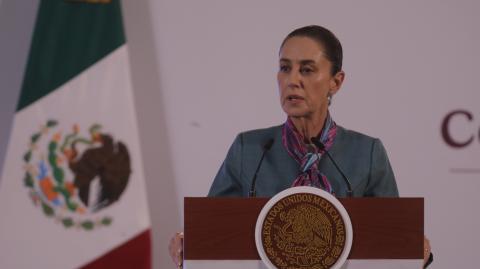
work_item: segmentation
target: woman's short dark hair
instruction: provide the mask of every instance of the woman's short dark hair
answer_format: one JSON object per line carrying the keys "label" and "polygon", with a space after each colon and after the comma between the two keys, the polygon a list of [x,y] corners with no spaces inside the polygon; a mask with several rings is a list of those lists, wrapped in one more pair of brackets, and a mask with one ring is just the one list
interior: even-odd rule
{"label": "woman's short dark hair", "polygon": [[284,39],[280,48],[282,48],[287,40],[293,37],[307,37],[317,42],[324,48],[326,57],[332,64],[332,68],[331,72],[333,76],[338,72],[342,70],[343,52],[342,47],[340,42],[334,34],[329,30],[321,26],[315,25],[311,25],[296,29],[287,35],[288,36]]}

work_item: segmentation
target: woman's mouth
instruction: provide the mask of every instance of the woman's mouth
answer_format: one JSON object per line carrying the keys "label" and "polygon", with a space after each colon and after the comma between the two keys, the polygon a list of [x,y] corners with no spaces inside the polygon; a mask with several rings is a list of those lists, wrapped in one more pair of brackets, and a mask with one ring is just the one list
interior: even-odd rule
{"label": "woman's mouth", "polygon": [[286,98],[286,100],[293,103],[297,103],[302,101],[305,99],[301,96],[297,95],[288,95]]}

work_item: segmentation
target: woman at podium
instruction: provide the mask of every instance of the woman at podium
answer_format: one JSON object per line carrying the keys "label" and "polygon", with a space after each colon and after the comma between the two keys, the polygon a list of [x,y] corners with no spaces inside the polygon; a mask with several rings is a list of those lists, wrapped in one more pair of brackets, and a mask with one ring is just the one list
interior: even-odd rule
{"label": "woman at podium", "polygon": [[[338,197],[352,196],[357,197],[399,197],[395,178],[385,148],[380,140],[345,128],[337,124],[328,109],[333,103],[335,94],[340,90],[345,78],[345,73],[342,69],[343,54],[342,45],[332,32],[322,26],[312,25],[294,30],[284,39],[280,47],[277,78],[281,108],[286,115],[286,120],[282,125],[240,133],[235,139],[210,188],[208,196],[233,196],[240,197],[253,196],[270,197],[288,188],[295,186],[311,186],[320,188]],[[170,241],[170,252],[173,260],[177,263],[182,263],[178,256],[181,252],[181,235],[177,235]],[[425,239],[424,250],[425,262],[427,266],[431,261],[429,241]]]}
{"label": "woman at podium", "polygon": [[[287,36],[280,47],[277,77],[281,107],[287,116],[285,123],[273,127],[245,132],[238,135],[232,145],[210,189],[209,196],[247,196],[252,186],[252,179],[256,176],[254,190],[258,196],[270,197],[283,190],[293,186],[311,186],[321,188],[339,197],[346,197],[350,188],[353,196],[369,196],[398,197],[397,185],[385,150],[380,140],[345,128],[337,124],[328,109],[332,105],[335,94],[341,89],[345,76],[342,66],[342,47],[338,39],[328,30],[320,26],[307,26],[294,31]],[[264,151],[266,155],[260,165],[260,160]],[[332,159],[325,155],[326,150],[331,155]]]}

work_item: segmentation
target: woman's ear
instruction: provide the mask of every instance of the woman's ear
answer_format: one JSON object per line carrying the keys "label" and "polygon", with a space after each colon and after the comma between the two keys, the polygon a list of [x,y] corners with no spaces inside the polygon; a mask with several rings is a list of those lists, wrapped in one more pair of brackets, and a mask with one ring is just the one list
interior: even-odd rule
{"label": "woman's ear", "polygon": [[343,83],[345,76],[345,72],[343,71],[339,71],[331,78],[330,85],[330,90],[329,94],[332,95],[336,94],[337,91],[340,90],[341,87]]}

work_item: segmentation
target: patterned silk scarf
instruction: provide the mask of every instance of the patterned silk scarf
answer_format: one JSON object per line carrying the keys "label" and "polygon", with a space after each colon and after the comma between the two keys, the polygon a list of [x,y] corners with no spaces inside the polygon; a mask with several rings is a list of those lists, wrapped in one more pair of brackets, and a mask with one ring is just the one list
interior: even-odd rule
{"label": "patterned silk scarf", "polygon": [[326,176],[318,170],[318,164],[323,154],[330,149],[334,142],[337,131],[337,127],[328,112],[324,126],[317,138],[325,146],[325,150],[321,150],[309,142],[310,138],[307,138],[308,144],[305,143],[305,139],[301,133],[296,129],[291,119],[288,118],[282,129],[282,140],[283,144],[290,156],[296,160],[301,165],[299,174],[292,184],[292,187],[299,186],[311,186],[320,188],[330,193],[334,193],[332,187]]}

